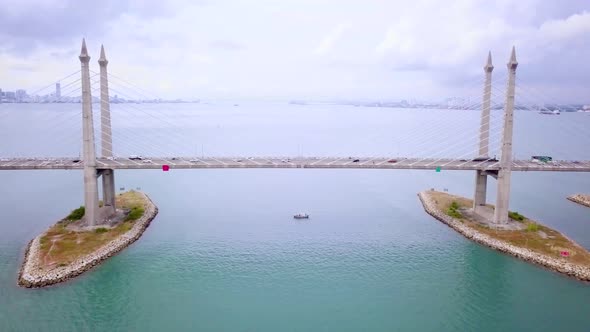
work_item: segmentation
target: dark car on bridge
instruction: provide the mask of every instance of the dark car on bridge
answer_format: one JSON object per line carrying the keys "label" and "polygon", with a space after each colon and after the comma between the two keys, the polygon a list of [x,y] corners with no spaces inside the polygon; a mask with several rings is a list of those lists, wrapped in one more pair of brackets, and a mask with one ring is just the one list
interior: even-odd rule
{"label": "dark car on bridge", "polygon": [[551,156],[532,156],[531,158],[533,162],[536,162],[549,163],[553,161]]}
{"label": "dark car on bridge", "polygon": [[494,157],[478,157],[473,159],[472,160],[472,161],[479,162],[496,162],[499,160]]}

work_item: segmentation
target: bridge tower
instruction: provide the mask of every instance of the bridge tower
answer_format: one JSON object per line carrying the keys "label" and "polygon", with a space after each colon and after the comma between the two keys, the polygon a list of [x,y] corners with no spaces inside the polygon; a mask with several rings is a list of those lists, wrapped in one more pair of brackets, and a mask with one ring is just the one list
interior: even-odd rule
{"label": "bridge tower", "polygon": [[[490,110],[491,98],[491,84],[492,72],[494,68],[492,64],[491,51],[488,54],[487,62],[484,67],[485,77],[483,99],[480,128],[479,157],[488,157],[489,147]],[[473,204],[473,210],[477,213],[486,204],[487,186],[487,175],[485,171],[477,170],[475,180],[475,190]]]}
{"label": "bridge tower", "polygon": [[[101,157],[106,158],[113,157],[112,131],[111,123],[110,108],[109,93],[107,68],[108,62],[105,55],[104,46],[101,44],[101,50],[100,57],[98,61],[100,68],[100,75],[101,111]],[[110,169],[103,169],[99,171],[98,175],[102,176],[103,201],[106,214],[111,215],[115,213],[115,193],[114,170]]]}
{"label": "bridge tower", "polygon": [[79,57],[81,64],[82,104],[83,114],[83,150],[84,172],[84,194],[85,214],[84,219],[86,224],[90,226],[96,225],[98,217],[98,207],[99,209],[98,198],[96,161],[92,107],[92,102],[89,66],[90,57],[87,50],[85,41],[83,38],[81,52]]}
{"label": "bridge tower", "polygon": [[516,69],[518,65],[515,53],[515,47],[513,46],[511,53],[510,59],[507,65],[509,71],[506,97],[504,121],[501,152],[500,167],[497,180],[497,197],[493,220],[494,223],[507,223],[509,218],[508,213],[510,193],[512,154],[513,126],[513,118],[515,98],[515,83]]}

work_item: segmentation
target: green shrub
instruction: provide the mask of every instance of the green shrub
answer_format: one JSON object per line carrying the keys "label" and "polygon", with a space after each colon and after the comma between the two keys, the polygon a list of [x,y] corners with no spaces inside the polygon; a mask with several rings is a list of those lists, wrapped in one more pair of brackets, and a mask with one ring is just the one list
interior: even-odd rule
{"label": "green shrub", "polygon": [[454,209],[450,208],[449,208],[447,212],[447,216],[448,215],[454,218],[462,218],[462,214],[458,211]]}
{"label": "green shrub", "polygon": [[133,207],[127,216],[126,215],[125,221],[133,221],[139,219],[144,213],[144,209],[141,207]]}
{"label": "green shrub", "polygon": [[108,232],[109,230],[109,229],[102,227],[95,229],[95,233],[99,233],[97,234]]}
{"label": "green shrub", "polygon": [[526,231],[531,232],[535,232],[539,230],[539,225],[536,223],[532,222],[527,224]]}
{"label": "green shrub", "polygon": [[79,220],[84,216],[85,212],[85,208],[84,206],[80,206],[80,207],[72,211],[66,218],[66,219],[71,220]]}
{"label": "green shrub", "polygon": [[458,210],[459,206],[457,202],[453,201],[447,211],[447,215],[451,216],[451,217],[460,219],[463,217],[461,213]]}
{"label": "green shrub", "polygon": [[509,217],[514,220],[520,221],[524,221],[526,218],[522,215],[517,212],[515,212],[509,211]]}

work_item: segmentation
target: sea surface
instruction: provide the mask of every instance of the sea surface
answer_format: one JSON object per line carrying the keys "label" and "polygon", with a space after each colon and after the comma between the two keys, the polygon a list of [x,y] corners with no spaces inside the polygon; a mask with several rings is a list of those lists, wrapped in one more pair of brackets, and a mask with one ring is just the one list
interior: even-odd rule
{"label": "sea surface", "polygon": [[[83,202],[83,176],[81,171],[0,171],[0,331],[526,331],[588,331],[590,327],[590,286],[470,242],[424,212],[416,193],[432,188],[471,197],[474,189],[474,172],[454,171],[276,169],[174,170],[167,172],[156,170],[116,171],[116,190],[141,189],[159,206],[159,214],[140,240],[102,265],[69,282],[45,289],[22,289],[15,282],[27,242]],[[203,156],[331,156],[368,158],[372,156],[474,157],[480,118],[477,111],[376,108],[329,105],[291,105],[287,103],[223,102],[210,101],[197,104],[113,104],[114,155]],[[81,144],[80,104],[0,104],[0,157],[78,156]],[[566,200],[566,195],[590,191],[590,173],[513,172],[510,208],[560,231],[590,249],[590,210]],[[515,116],[515,158],[528,158],[534,154],[563,159],[590,159],[590,115],[566,112],[556,117],[518,110]],[[502,113],[492,112],[492,154],[498,153]],[[496,181],[489,179],[488,201],[494,202]],[[296,212],[310,213],[310,220],[293,220]]]}

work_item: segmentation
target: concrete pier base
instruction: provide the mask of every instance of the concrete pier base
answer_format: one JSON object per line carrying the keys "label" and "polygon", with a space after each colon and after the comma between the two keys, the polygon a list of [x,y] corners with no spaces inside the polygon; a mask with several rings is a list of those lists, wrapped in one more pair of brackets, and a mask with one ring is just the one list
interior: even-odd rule
{"label": "concrete pier base", "polygon": [[508,211],[509,213],[510,187],[511,174],[510,170],[500,170],[498,175],[497,194],[495,210],[493,219],[495,223],[507,223],[509,220]]}
{"label": "concrete pier base", "polygon": [[[567,249],[556,248],[552,238],[544,238],[536,237],[547,244],[546,248],[553,248],[553,253],[542,252],[537,248],[529,247],[527,243],[517,245],[510,242],[500,235],[504,232],[527,232],[522,229],[523,224],[516,222],[501,224],[489,221],[491,216],[493,207],[487,207],[484,211],[484,217],[477,215],[473,221],[469,218],[456,219],[446,214],[438,205],[432,191],[425,191],[418,194],[426,212],[455,230],[469,239],[495,250],[509,254],[517,258],[546,267],[556,272],[584,281],[590,281],[590,265],[559,256],[559,250],[568,250],[572,256],[588,254],[588,250],[556,231],[547,228],[547,231],[553,232],[554,236],[562,237],[560,247],[566,243]],[[495,229],[491,234],[480,228],[474,227],[480,220],[488,226]]]}
{"label": "concrete pier base", "polygon": [[473,203],[473,209],[475,213],[480,213],[483,206],[484,208],[486,204],[487,188],[487,175],[483,171],[477,170],[475,178],[475,190]]}
{"label": "concrete pier base", "polygon": [[[41,239],[46,233],[40,234],[31,241],[26,249],[24,261],[19,272],[18,283],[21,287],[34,288],[48,286],[69,280],[97,266],[102,262],[119,252],[137,240],[144,232],[158,213],[158,209],[152,201],[146,195],[142,194],[145,200],[145,211],[143,215],[133,223],[132,228],[104,245],[96,248],[92,252],[76,257],[73,261],[66,264],[50,267],[46,267],[42,261],[41,252]],[[85,231],[80,229],[72,231]]]}
{"label": "concrete pier base", "polygon": [[98,212],[99,206],[98,201],[98,181],[96,171],[96,169],[92,167],[84,167],[84,191],[85,213],[83,219],[87,225],[95,225],[98,221]]}
{"label": "concrete pier base", "polygon": [[115,201],[115,190],[114,171],[110,169],[102,170],[99,172],[102,176],[103,196],[103,208],[107,209],[112,214],[114,214],[116,208]]}

